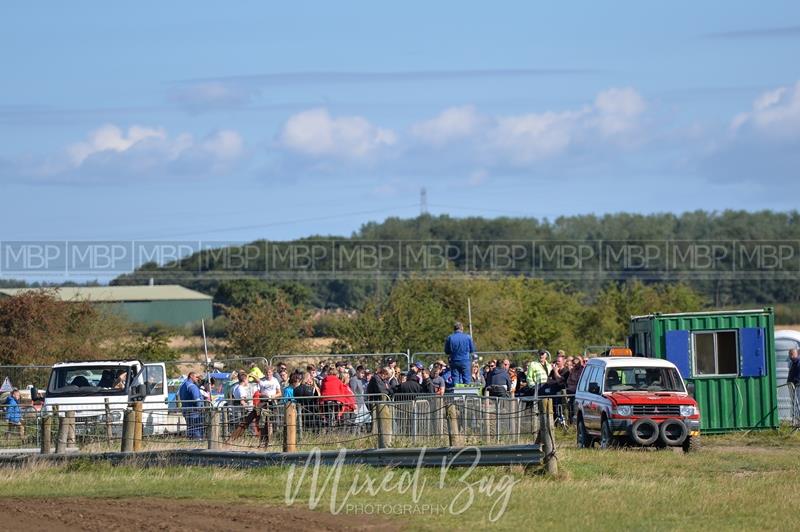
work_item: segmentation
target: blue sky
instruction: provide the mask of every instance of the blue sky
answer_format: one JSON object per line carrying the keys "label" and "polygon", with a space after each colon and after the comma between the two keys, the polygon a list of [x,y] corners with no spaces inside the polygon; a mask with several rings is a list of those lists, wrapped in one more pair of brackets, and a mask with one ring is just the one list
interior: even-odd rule
{"label": "blue sky", "polygon": [[552,218],[565,214],[773,208],[797,209],[800,178],[800,4],[796,2],[399,2],[194,2],[2,2],[0,14],[0,240],[125,239],[286,239],[312,234],[348,234],[365,221],[419,213],[419,189],[426,186],[430,212],[463,216],[527,215]]}

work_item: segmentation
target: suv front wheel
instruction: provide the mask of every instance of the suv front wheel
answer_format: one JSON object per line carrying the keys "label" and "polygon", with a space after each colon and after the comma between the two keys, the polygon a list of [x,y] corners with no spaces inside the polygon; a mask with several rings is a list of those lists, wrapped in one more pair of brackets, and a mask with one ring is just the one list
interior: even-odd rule
{"label": "suv front wheel", "polygon": [[602,421],[601,429],[600,446],[601,449],[608,449],[614,446],[615,442],[613,434],[608,419],[604,418]]}
{"label": "suv front wheel", "polygon": [[701,448],[701,444],[700,435],[694,436],[688,436],[685,440],[682,445],[683,452],[687,453],[692,452],[694,453],[699,451]]}

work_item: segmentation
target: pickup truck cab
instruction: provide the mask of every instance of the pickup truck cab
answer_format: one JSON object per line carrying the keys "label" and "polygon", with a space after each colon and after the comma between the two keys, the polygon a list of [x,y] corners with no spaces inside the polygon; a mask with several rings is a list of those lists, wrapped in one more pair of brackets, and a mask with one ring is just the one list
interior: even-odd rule
{"label": "pickup truck cab", "polygon": [[683,380],[675,365],[668,361],[659,359],[623,356],[590,358],[581,375],[575,395],[575,413],[577,425],[577,447],[591,447],[597,440],[603,449],[624,442],[642,446],[681,447],[687,452],[699,448],[700,436],[700,414],[696,401],[688,394]]}
{"label": "pickup truck cab", "polygon": [[45,398],[45,411],[51,414],[57,405],[59,416],[72,409],[76,412],[76,433],[90,433],[101,428],[109,421],[115,434],[121,433],[122,414],[131,402],[140,400],[143,404],[143,429],[145,434],[175,433],[181,430],[182,417],[168,412],[166,378],[166,371],[164,363],[144,364],[138,360],[101,360],[95,361],[58,362],[52,367]]}

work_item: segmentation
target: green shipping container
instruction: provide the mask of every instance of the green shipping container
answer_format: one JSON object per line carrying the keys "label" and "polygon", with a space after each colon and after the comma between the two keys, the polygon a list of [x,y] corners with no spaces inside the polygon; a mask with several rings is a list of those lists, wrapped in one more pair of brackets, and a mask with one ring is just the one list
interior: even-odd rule
{"label": "green shipping container", "polygon": [[779,424],[777,404],[773,308],[756,310],[661,314],[631,317],[628,344],[635,354],[669,360],[677,366],[698,403],[701,413],[701,432],[718,433],[750,429],[776,428]]}

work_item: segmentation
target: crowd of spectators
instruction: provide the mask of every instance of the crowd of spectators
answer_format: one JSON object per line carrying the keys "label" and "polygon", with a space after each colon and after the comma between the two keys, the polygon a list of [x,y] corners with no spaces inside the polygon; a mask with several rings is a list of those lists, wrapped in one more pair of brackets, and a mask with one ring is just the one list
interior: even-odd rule
{"label": "crowd of spectators", "polygon": [[[561,350],[551,363],[548,351],[542,350],[535,354],[536,360],[525,363],[514,363],[506,357],[484,361],[483,365],[473,362],[469,371],[462,368],[455,372],[442,358],[427,366],[418,360],[407,370],[401,370],[394,358],[388,358],[374,370],[364,365],[354,365],[348,360],[329,361],[319,366],[313,364],[289,369],[283,362],[275,367],[260,367],[253,362],[249,368],[232,371],[227,382],[214,388],[222,391],[225,401],[244,412],[266,404],[284,404],[290,401],[297,402],[307,411],[323,411],[332,419],[339,420],[343,418],[368,421],[370,417],[370,403],[383,400],[412,400],[420,396],[442,395],[453,392],[463,379],[480,394],[495,397],[513,397],[554,396],[558,405],[562,395],[573,396],[585,363],[584,356],[568,356]],[[208,391],[213,388],[192,373],[178,392],[184,407],[184,414],[190,427],[198,423],[196,411],[190,406],[210,399]],[[197,432],[190,430],[190,437],[202,437]]]}
{"label": "crowd of spectators", "polygon": [[[190,371],[177,393],[189,438],[204,438],[204,407],[215,399],[239,412],[239,417],[256,407],[269,404],[284,404],[290,401],[298,403],[306,410],[322,409],[338,421],[344,418],[370,421],[370,403],[381,400],[412,400],[419,396],[443,395],[454,391],[457,385],[473,387],[475,393],[496,397],[557,396],[562,395],[573,396],[586,360],[581,356],[567,356],[560,350],[551,362],[549,353],[542,350],[535,354],[533,361],[514,363],[509,356],[461,366],[454,370],[449,360],[439,359],[428,365],[416,360],[409,369],[401,369],[394,358],[389,357],[373,368],[363,364],[354,366],[349,360],[329,361],[318,366],[312,363],[299,367],[289,368],[284,364],[262,367],[255,363],[224,375],[205,379],[198,373]],[[24,425],[19,406],[19,391],[15,389],[2,400],[6,426],[23,435]],[[454,335],[464,334],[457,325]],[[572,398],[567,403],[572,411]]]}

